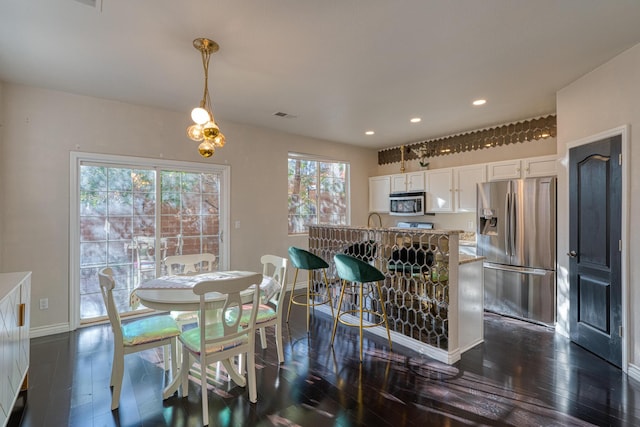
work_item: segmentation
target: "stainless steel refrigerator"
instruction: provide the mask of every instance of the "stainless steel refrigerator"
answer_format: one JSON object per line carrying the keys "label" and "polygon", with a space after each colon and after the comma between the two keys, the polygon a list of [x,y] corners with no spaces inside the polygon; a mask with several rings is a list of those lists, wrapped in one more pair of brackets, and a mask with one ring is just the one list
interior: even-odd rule
{"label": "stainless steel refrigerator", "polygon": [[556,177],[548,177],[494,182],[478,184],[477,208],[478,218],[477,249],[478,255],[486,257],[484,264],[484,301],[486,310],[539,323],[554,325],[556,317]]}

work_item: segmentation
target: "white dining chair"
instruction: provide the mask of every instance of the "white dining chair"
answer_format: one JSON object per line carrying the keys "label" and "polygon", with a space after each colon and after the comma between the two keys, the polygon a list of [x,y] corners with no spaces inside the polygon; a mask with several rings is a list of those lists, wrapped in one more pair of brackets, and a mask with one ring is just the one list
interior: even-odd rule
{"label": "white dining chair", "polygon": [[261,346],[264,350],[267,348],[266,334],[265,327],[274,326],[275,330],[276,344],[279,364],[284,362],[282,323],[282,316],[284,304],[284,297],[286,293],[286,280],[288,259],[273,255],[267,255],[261,256],[261,262],[263,265],[263,276],[271,277],[276,283],[276,288],[272,290],[267,290],[268,293],[264,296],[258,310],[256,321],[256,328],[260,332]]}
{"label": "white dining chair", "polygon": [[[193,292],[199,296],[199,326],[184,332],[179,336],[183,354],[181,371],[182,379],[182,397],[188,397],[189,373],[193,359],[198,360],[202,371],[200,378],[203,425],[209,425],[206,366],[215,362],[222,362],[231,379],[241,387],[249,386],[249,400],[254,404],[257,400],[255,361],[255,322],[261,294],[256,289],[262,281],[262,274],[255,273],[246,276],[232,277],[226,279],[198,282],[193,288]],[[209,310],[206,303],[207,294],[227,295],[223,307],[219,310]],[[253,303],[250,308],[251,315],[247,323],[243,325],[242,318],[246,309],[240,294],[251,290]],[[240,374],[232,361],[237,356],[241,356],[247,360],[247,378]],[[206,315],[218,315],[217,320],[207,319]]]}
{"label": "white dining chair", "polygon": [[[201,253],[199,254],[173,255],[165,257],[163,261],[169,275],[179,275],[210,272],[213,271],[215,266],[216,256],[210,253]],[[193,324],[197,322],[197,312],[185,312],[173,311],[169,314],[177,321],[180,328],[183,329],[185,325]]]}
{"label": "white dining chair", "polygon": [[213,271],[215,266],[216,256],[210,253],[201,253],[197,254],[174,255],[165,257],[163,261],[167,269],[167,274],[172,275],[188,274]]}
{"label": "white dining chair", "polygon": [[170,346],[171,352],[171,362],[172,376],[177,374],[177,358],[176,354],[177,344],[177,338],[180,333],[180,329],[174,319],[166,315],[149,317],[122,324],[114,299],[113,292],[115,285],[112,268],[107,267],[99,271],[99,278],[100,288],[114,336],[114,351],[110,382],[110,386],[113,387],[111,409],[118,409],[124,371],[124,356],[130,354],[158,347]]}

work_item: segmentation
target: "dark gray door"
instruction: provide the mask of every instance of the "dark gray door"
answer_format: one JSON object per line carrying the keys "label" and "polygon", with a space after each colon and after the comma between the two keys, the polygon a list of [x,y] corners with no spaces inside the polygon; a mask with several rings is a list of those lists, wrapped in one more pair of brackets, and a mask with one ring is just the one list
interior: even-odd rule
{"label": "dark gray door", "polygon": [[571,149],[569,170],[570,210],[570,316],[571,340],[620,368],[622,361],[621,259],[620,243],[621,235],[621,136],[616,136]]}

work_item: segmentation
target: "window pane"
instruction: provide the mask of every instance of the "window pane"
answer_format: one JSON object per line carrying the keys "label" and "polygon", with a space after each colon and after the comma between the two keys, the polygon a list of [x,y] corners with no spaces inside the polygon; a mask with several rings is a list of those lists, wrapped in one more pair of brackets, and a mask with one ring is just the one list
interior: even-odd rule
{"label": "window pane", "polygon": [[347,178],[348,164],[333,162],[321,162],[296,158],[288,160],[288,226],[290,234],[307,233],[309,224],[347,224],[348,203],[347,198]]}

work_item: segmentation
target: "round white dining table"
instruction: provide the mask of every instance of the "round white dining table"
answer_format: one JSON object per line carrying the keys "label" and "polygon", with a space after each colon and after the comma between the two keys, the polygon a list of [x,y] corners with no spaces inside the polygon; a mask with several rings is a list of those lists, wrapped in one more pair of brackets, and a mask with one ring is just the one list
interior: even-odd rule
{"label": "round white dining table", "polygon": [[[134,308],[140,305],[153,309],[163,311],[199,311],[199,296],[194,293],[192,289],[195,284],[204,281],[212,281],[252,275],[258,273],[247,271],[216,271],[198,274],[184,275],[162,276],[145,282],[133,290],[131,297],[131,304]],[[260,287],[262,292],[268,295],[272,292],[274,286],[280,285],[269,276],[264,276]],[[206,300],[209,304],[209,308],[214,308],[218,304],[222,304],[225,298],[224,294],[209,293]],[[242,295],[249,302],[253,293],[247,290]]]}
{"label": "round white dining table", "polygon": [[[145,282],[133,290],[130,297],[131,306],[135,308],[139,305],[162,311],[199,311],[200,296],[194,293],[192,288],[195,284],[205,281],[213,281],[259,274],[254,272],[244,271],[216,271],[206,273],[186,275],[162,276]],[[279,283],[269,276],[263,276],[260,291],[266,299],[280,287]],[[166,399],[172,395],[178,390],[180,383],[180,363],[178,363],[178,372],[173,373],[171,382],[165,387],[162,398]],[[206,299],[208,309],[214,309],[223,306],[226,297],[224,294],[208,293]],[[230,360],[226,360],[223,364],[228,373],[237,384],[244,384],[244,376],[237,372]],[[241,294],[246,303],[252,300],[254,291],[248,290]]]}

